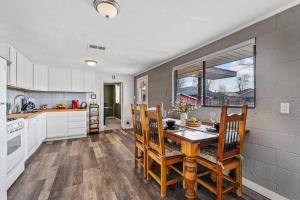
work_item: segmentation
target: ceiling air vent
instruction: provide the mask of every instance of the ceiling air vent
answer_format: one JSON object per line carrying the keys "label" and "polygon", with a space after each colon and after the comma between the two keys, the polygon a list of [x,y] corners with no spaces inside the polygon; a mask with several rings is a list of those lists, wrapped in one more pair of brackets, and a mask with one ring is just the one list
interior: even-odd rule
{"label": "ceiling air vent", "polygon": [[106,48],[106,47],[95,45],[90,44],[90,45],[87,46],[91,49],[105,50]]}

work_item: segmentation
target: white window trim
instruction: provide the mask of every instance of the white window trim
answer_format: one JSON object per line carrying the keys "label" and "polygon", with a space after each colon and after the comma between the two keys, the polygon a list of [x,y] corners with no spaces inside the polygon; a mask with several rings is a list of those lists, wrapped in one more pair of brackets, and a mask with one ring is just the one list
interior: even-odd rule
{"label": "white window trim", "polygon": [[[256,43],[256,38],[253,38],[246,41],[242,42],[239,43],[224,49],[218,51],[207,55],[194,60],[188,62],[180,65],[174,66],[172,69],[172,106],[174,106],[174,101],[175,101],[174,97],[175,81],[174,79],[175,71],[179,69],[183,69],[189,67],[189,66],[197,63],[202,62],[210,58],[221,54],[225,52],[230,51],[241,48],[245,46],[251,45],[255,45]],[[202,79],[202,85],[203,83],[204,79],[203,81]],[[202,103],[201,101],[201,105],[202,107]]]}

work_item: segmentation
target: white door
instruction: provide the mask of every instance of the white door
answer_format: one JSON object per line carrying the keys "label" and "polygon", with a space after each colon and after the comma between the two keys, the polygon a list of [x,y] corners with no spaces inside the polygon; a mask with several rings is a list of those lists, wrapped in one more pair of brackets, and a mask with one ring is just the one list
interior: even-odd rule
{"label": "white door", "polygon": [[0,181],[0,199],[3,200],[7,200],[6,183],[6,159],[7,155],[6,138],[6,62],[4,59],[0,58]]}

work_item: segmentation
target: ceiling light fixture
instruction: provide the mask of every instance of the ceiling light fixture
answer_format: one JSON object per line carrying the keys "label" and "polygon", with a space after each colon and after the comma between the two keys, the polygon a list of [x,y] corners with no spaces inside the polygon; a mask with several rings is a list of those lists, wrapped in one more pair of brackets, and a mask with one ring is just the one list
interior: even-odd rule
{"label": "ceiling light fixture", "polygon": [[107,18],[112,18],[116,16],[119,12],[120,7],[118,3],[116,1],[112,0],[94,0],[94,6],[98,13],[102,15]]}
{"label": "ceiling light fixture", "polygon": [[85,61],[87,65],[92,67],[96,66],[97,62],[98,61],[90,60],[85,60]]}

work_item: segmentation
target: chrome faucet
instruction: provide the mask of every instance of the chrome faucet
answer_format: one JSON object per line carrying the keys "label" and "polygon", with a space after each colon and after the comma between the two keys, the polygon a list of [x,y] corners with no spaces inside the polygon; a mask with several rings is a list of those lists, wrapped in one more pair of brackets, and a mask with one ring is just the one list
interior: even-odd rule
{"label": "chrome faucet", "polygon": [[14,97],[14,105],[13,103],[14,107],[14,112],[17,113],[18,113],[20,106],[17,106],[16,104],[16,100],[18,97],[22,97],[25,98],[25,96],[21,94]]}

